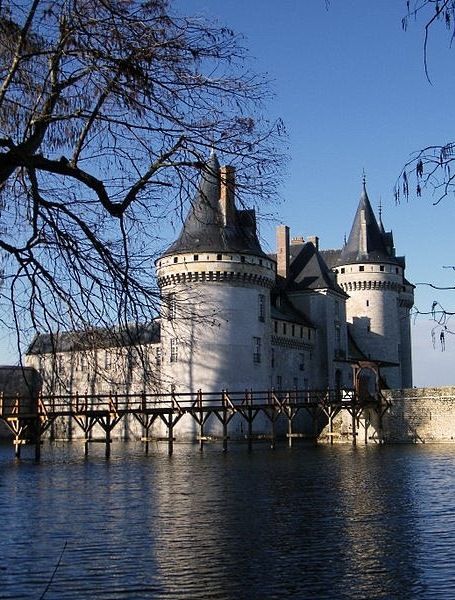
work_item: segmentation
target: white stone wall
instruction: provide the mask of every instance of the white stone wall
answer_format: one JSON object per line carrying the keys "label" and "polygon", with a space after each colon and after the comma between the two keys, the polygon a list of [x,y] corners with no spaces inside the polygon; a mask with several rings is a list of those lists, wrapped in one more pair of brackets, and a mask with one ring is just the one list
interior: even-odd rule
{"label": "white stone wall", "polygon": [[336,371],[340,370],[341,385],[345,387],[352,387],[352,376],[350,367],[344,361],[347,355],[346,301],[345,297],[330,290],[318,290],[314,291],[293,292],[290,296],[295,307],[303,311],[317,328],[315,345],[313,354],[312,387],[320,390],[327,387],[336,388]]}
{"label": "white stone wall", "polygon": [[[402,268],[394,264],[371,264],[365,263],[338,267],[338,283],[350,295],[346,305],[347,319],[353,326],[354,337],[362,352],[373,359],[400,364],[402,356],[410,352],[410,345],[407,349],[402,344],[402,334],[401,315],[399,311],[399,294],[403,284],[403,277]],[[401,367],[383,367],[381,372],[389,387],[398,388],[402,387]]]}
{"label": "white stone wall", "polygon": [[[218,393],[222,390],[235,392],[247,389],[268,390],[270,380],[271,340],[270,291],[276,276],[276,263],[266,258],[250,255],[215,253],[170,255],[157,261],[156,269],[163,300],[163,314],[168,313],[161,323],[161,338],[162,352],[161,381],[163,389],[184,393],[194,393],[198,391]],[[189,417],[181,420],[176,428],[176,435],[182,438],[194,438],[197,434],[195,422]],[[218,436],[222,434],[222,424],[213,416],[205,425],[205,435]],[[235,416],[229,427],[233,435],[241,435],[244,427],[242,418]],[[262,416],[255,423],[255,429],[264,432],[270,429],[270,423]],[[172,302],[174,310],[168,310]]]}
{"label": "white stone wall", "polygon": [[[162,320],[161,334],[162,350],[162,367],[161,372],[163,389],[173,389],[177,392],[194,392],[200,389],[206,392],[218,392],[223,389],[238,391],[252,388],[258,390],[267,389],[269,384],[271,323],[270,316],[270,295],[268,289],[250,286],[230,285],[216,282],[202,283],[193,284],[189,292],[186,286],[172,286],[172,293],[176,293],[176,313],[174,318]],[[265,320],[259,320],[259,295],[263,296],[265,304]],[[172,355],[172,344],[176,345],[177,355]],[[260,339],[260,348],[256,347]]]}

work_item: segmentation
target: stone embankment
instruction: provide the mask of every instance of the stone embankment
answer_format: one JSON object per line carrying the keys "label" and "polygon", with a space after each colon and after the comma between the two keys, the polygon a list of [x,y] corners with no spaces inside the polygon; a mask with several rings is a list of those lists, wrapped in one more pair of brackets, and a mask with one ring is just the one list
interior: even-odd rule
{"label": "stone embankment", "polygon": [[414,388],[402,390],[388,390],[382,393],[390,403],[390,408],[385,414],[383,420],[383,426],[384,442],[389,443],[404,443],[408,442],[419,443],[449,443],[455,441],[455,386],[449,387],[427,388]]}

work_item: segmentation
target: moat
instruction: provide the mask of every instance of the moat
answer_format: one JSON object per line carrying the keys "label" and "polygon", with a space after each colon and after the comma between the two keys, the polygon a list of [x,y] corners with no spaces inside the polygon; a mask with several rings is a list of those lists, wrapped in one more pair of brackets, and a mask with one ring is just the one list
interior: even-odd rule
{"label": "moat", "polygon": [[203,598],[208,599],[295,598],[444,599],[455,596],[455,445],[370,446],[366,447],[297,445],[291,449],[282,444],[272,451],[266,443],[256,445],[250,454],[244,444],[232,444],[228,453],[223,455],[220,445],[208,445],[202,454],[192,445],[176,444],[173,457],[168,457],[166,444],[154,444],[146,457],[140,443],[113,443],[111,459],[106,462],[102,443],[92,449],[88,461],[83,458],[83,444],[44,444],[40,465],[25,451],[21,461],[15,461],[11,445],[0,445],[0,506],[3,514],[0,571],[0,598],[13,599],[120,599]]}

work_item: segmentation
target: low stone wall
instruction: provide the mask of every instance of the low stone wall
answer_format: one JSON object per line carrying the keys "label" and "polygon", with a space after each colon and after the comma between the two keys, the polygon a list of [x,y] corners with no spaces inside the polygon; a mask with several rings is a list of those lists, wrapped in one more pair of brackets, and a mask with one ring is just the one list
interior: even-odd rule
{"label": "low stone wall", "polygon": [[410,443],[451,442],[455,441],[455,387],[427,388],[414,388],[402,390],[388,390],[383,392],[391,406],[384,416],[383,423],[384,441],[391,443]]}

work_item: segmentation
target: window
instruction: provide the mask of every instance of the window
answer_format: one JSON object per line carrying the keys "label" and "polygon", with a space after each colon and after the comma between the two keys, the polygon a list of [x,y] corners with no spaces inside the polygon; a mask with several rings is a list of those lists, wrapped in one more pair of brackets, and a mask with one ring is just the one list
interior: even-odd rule
{"label": "window", "polygon": [[217,260],[220,260],[218,261],[222,260],[222,254],[217,254]]}
{"label": "window", "polygon": [[395,270],[396,274],[400,273],[399,272],[399,270],[397,267]]}
{"label": "window", "polygon": [[341,268],[341,273],[344,274],[345,272],[345,268]]}
{"label": "window", "polygon": [[257,364],[261,363],[261,338],[259,337],[253,337],[253,362]]}
{"label": "window", "polygon": [[278,333],[278,322],[276,321],[274,321],[274,332],[277,333]]}
{"label": "window", "polygon": [[157,348],[155,354],[155,362],[158,367],[161,363],[161,348]]}
{"label": "window", "polygon": [[242,263],[245,263],[245,256],[241,256],[240,259]]}
{"label": "window", "polygon": [[369,307],[369,300],[366,300],[366,306]]}
{"label": "window", "polygon": [[193,255],[193,259],[194,261],[198,261],[199,260],[199,256],[200,255],[197,254]]}
{"label": "window", "polygon": [[275,366],[275,350],[273,347],[271,350],[271,368],[274,368]]}
{"label": "window", "polygon": [[303,353],[299,353],[299,369],[300,371],[304,371],[305,369],[305,354]]}
{"label": "window", "polygon": [[298,389],[298,379],[299,378],[295,377],[293,379],[293,385],[294,389]]}
{"label": "window", "polygon": [[178,262],[178,257],[174,257],[173,262],[176,263]]}
{"label": "window", "polygon": [[293,323],[291,327],[291,332],[292,336],[295,336],[295,326]]}
{"label": "window", "polygon": [[112,355],[110,350],[108,349],[107,348],[104,352],[104,368],[106,369],[110,369],[112,365]]}
{"label": "window", "polygon": [[336,325],[335,328],[335,336],[336,348],[339,349],[341,348],[341,329],[340,325]]}
{"label": "window", "polygon": [[136,358],[134,350],[134,348],[128,348],[127,353],[127,369],[130,374],[134,367],[136,362]]}
{"label": "window", "polygon": [[283,333],[285,336],[287,332],[287,328],[286,323],[283,323]]}
{"label": "window", "polygon": [[303,328],[301,325],[300,330],[300,338],[303,338]]}
{"label": "window", "polygon": [[170,362],[177,362],[178,358],[178,341],[175,337],[171,339],[170,350],[171,350],[170,357]]}
{"label": "window", "polygon": [[168,320],[172,320],[176,318],[177,309],[176,311],[176,294],[173,292],[168,294],[167,299]]}
{"label": "window", "polygon": [[312,330],[308,329],[308,339],[311,340],[311,331]]}
{"label": "window", "polygon": [[380,271],[383,272],[384,272],[384,265],[380,265]]}
{"label": "window", "polygon": [[360,266],[359,267],[359,271],[362,272],[364,271],[364,266],[362,265]]}
{"label": "window", "polygon": [[258,299],[258,315],[259,321],[264,322],[265,320],[265,295],[263,294],[259,294]]}
{"label": "window", "polygon": [[282,383],[282,377],[281,375],[277,375],[276,380],[276,385],[278,389],[281,389]]}
{"label": "window", "polygon": [[335,317],[338,318],[340,317],[340,305],[338,300],[335,300]]}

